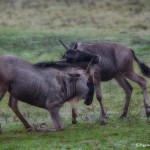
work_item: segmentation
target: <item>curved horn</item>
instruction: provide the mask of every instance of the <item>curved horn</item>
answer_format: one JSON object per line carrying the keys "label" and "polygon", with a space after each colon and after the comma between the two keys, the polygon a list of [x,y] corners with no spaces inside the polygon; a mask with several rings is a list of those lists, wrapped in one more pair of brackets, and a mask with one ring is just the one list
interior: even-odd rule
{"label": "curved horn", "polygon": [[70,48],[59,39],[59,41],[64,47],[67,51],[70,49]]}
{"label": "curved horn", "polygon": [[93,56],[92,58],[88,65],[86,69],[86,73],[90,72],[89,71],[89,69],[92,63],[93,59]]}

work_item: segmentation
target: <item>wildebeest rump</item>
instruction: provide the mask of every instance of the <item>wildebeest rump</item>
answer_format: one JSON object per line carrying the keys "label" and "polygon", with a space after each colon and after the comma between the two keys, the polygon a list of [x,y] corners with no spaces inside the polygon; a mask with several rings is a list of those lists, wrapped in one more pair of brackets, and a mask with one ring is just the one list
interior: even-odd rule
{"label": "wildebeest rump", "polygon": [[94,67],[90,66],[93,71],[94,76],[95,84],[96,95],[101,107],[102,118],[101,119],[101,123],[105,124],[106,123],[107,113],[106,115],[106,110],[103,103],[102,102],[102,95],[101,91],[100,86],[101,81],[108,81],[114,78],[119,84],[123,89],[125,91],[126,99],[125,105],[121,117],[122,118],[127,116],[128,109],[132,92],[133,89],[129,82],[128,82],[126,78],[127,78],[137,83],[141,88],[143,93],[144,99],[144,104],[145,110],[147,117],[150,117],[150,107],[148,104],[148,100],[146,84],[146,80],[142,77],[136,74],[133,67],[133,61],[135,60],[138,64],[144,76],[150,77],[150,68],[147,66],[141,61],[137,57],[134,52],[134,51],[128,48],[127,47],[117,43],[98,43],[75,42],[73,43],[69,46],[65,45],[61,40],[60,42],[62,43],[66,50],[65,54],[63,56],[67,61],[68,62],[76,65],[81,67],[83,65],[82,62],[88,62],[87,56],[83,54],[85,54],[85,51],[89,56],[89,54],[94,55],[92,54],[100,56],[100,62],[98,65],[94,65]]}
{"label": "wildebeest rump", "polygon": [[[0,56],[0,101],[8,90],[10,94],[9,105],[24,125],[26,129],[34,130],[24,118],[18,109],[17,104],[17,100],[19,100],[38,107],[48,110],[52,119],[54,126],[57,131],[62,129],[62,124],[61,126],[60,119],[59,110],[65,102],[75,98],[77,99],[81,99],[86,97],[89,90],[88,83],[88,79],[89,75],[83,70],[75,68],[71,68],[64,64],[60,64],[52,62],[47,62],[32,64],[26,61],[16,57],[12,56]],[[49,129],[36,129],[36,131],[49,131]]]}

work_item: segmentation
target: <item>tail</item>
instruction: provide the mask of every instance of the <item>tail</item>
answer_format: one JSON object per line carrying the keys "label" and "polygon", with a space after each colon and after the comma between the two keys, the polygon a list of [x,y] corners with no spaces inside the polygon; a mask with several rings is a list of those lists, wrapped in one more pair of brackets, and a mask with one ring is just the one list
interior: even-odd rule
{"label": "tail", "polygon": [[135,54],[133,50],[131,48],[132,55],[133,53],[134,58],[138,65],[140,69],[144,76],[148,77],[149,79],[150,77],[150,68],[146,65],[145,64],[145,63],[140,60]]}

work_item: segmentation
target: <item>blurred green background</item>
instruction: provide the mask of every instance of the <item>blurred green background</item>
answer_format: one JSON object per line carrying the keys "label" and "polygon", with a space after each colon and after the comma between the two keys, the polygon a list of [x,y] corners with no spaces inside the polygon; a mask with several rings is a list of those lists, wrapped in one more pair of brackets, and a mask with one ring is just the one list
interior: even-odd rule
{"label": "blurred green background", "polygon": [[[58,60],[60,56],[64,51],[57,39],[61,39],[68,44],[75,41],[100,41],[119,42],[135,50],[135,53],[150,67],[150,0],[75,0],[31,0],[0,0],[0,54],[10,54],[18,56],[34,63],[39,61]],[[124,95],[123,91],[114,80],[102,84],[102,90],[104,102],[108,111],[109,118],[107,126],[102,126],[99,124],[100,108],[96,98],[93,103],[95,109],[88,111],[82,101],[77,104],[78,112],[78,125],[71,125],[71,112],[69,104],[65,104],[61,110],[62,121],[66,128],[65,131],[57,133],[27,133],[20,122],[11,110],[7,107],[8,99],[8,94],[2,99],[0,106],[0,120],[2,127],[3,135],[0,135],[0,149],[65,149],[107,149],[143,149],[136,146],[137,143],[150,144],[150,122],[145,116],[143,104],[143,99],[140,88],[135,83],[131,82],[134,88],[128,117],[123,120],[118,119],[124,104]],[[24,116],[29,120],[30,124],[36,126],[52,126],[52,123],[46,111],[23,103],[19,101],[19,107]],[[150,81],[147,79],[148,93],[150,96]],[[141,74],[136,64],[134,65],[137,73]]]}

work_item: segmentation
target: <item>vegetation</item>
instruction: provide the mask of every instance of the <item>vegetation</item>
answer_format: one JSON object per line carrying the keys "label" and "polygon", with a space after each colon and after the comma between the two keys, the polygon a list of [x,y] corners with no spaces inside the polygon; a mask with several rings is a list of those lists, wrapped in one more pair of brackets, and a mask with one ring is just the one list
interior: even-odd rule
{"label": "vegetation", "polygon": [[[58,60],[60,56],[64,51],[63,47],[59,44],[58,39],[62,39],[67,43],[75,41],[103,41],[118,42],[130,47],[135,50],[135,53],[145,62],[150,66],[150,0],[128,0],[124,1],[114,0],[115,1],[105,0],[100,1],[82,0],[73,1],[65,0],[50,1],[46,0],[0,0],[0,54],[13,54],[28,60],[34,63],[35,62],[50,60]],[[71,112],[69,104],[65,104],[61,110],[62,121],[66,129],[64,131],[55,133],[27,133],[22,125],[11,109],[7,106],[8,100],[8,93],[3,99],[0,104],[0,121],[3,133],[0,137],[0,149],[43,149],[98,149],[133,149],[139,149],[136,146],[137,143],[150,144],[150,120],[146,118],[143,103],[143,99],[140,88],[135,83],[131,82],[134,88],[128,116],[128,117],[120,121],[119,117],[124,105],[124,95],[123,91],[114,80],[102,84],[103,100],[107,108],[109,117],[107,126],[102,126],[99,124],[100,108],[96,98],[93,103],[95,109],[91,110],[88,110],[82,101],[77,104],[78,112],[78,125],[71,125]],[[48,113],[44,110],[19,102],[19,108],[31,125],[41,127],[52,127],[52,123]],[[150,97],[150,80],[148,79],[147,81],[149,97]],[[138,73],[141,74],[136,64],[135,63],[135,68]]]}

